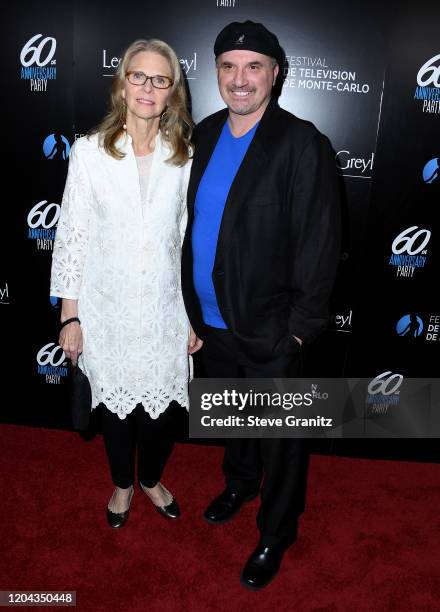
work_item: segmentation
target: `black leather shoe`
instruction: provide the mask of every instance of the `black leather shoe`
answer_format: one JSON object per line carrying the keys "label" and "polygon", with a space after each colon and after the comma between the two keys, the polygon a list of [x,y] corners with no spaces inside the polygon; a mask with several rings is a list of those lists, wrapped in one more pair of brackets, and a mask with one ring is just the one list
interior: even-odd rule
{"label": "black leather shoe", "polygon": [[259,492],[245,496],[233,490],[226,489],[210,503],[203,516],[206,521],[212,524],[220,524],[225,523],[233,518],[239,511],[241,507],[246,501],[250,501],[256,498]]}
{"label": "black leather shoe", "polygon": [[131,495],[129,497],[128,506],[127,510],[121,513],[115,513],[111,511],[107,508],[107,520],[109,525],[113,528],[120,528],[124,526],[128,519],[129,515],[131,501],[134,493],[134,488],[132,487]]}
{"label": "black leather shoe", "polygon": [[284,549],[259,545],[251,555],[245,565],[241,575],[241,583],[248,588],[252,590],[260,590],[272,581],[278,572],[284,553]]}
{"label": "black leather shoe", "polygon": [[164,506],[158,506],[153,502],[142,484],[143,483],[139,483],[141,490],[145,493],[152,503],[155,509],[163,516],[170,519],[177,519],[181,514],[179,506],[177,502],[174,498],[172,494],[166,488],[162,483],[159,483],[164,490],[171,495],[172,501],[168,505]]}

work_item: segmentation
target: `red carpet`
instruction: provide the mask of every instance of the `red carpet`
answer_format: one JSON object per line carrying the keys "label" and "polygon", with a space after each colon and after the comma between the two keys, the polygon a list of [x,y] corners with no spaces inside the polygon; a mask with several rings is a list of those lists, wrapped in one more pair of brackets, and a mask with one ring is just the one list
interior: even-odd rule
{"label": "red carpet", "polygon": [[311,457],[307,510],[301,520],[299,540],[288,552],[277,580],[258,594],[244,589],[239,582],[240,568],[258,540],[255,524],[257,500],[245,506],[235,521],[222,526],[209,526],[200,517],[208,501],[223,487],[220,471],[222,448],[177,444],[163,480],[180,501],[183,517],[171,524],[154,511],[146,497],[136,491],[128,524],[120,531],[110,530],[105,521],[105,507],[112,491],[101,437],[86,443],[75,433],[1,425],[2,445],[1,459],[2,498],[0,590],[77,590],[77,610],[136,611],[225,610],[229,612],[259,610],[340,611],[440,610],[440,465],[315,456]]}

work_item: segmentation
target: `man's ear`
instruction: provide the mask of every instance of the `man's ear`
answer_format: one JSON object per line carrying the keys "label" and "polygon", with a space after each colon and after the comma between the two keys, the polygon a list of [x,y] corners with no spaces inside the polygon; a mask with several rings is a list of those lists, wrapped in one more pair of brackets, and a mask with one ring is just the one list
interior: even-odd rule
{"label": "man's ear", "polygon": [[274,71],[273,86],[275,85],[277,77],[279,73],[279,67],[278,62],[274,67]]}

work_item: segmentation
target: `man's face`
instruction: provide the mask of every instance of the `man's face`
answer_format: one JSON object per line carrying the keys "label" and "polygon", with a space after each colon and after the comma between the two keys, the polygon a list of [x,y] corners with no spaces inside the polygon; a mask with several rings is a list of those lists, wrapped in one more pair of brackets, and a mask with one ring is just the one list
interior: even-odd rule
{"label": "man's face", "polygon": [[220,94],[231,112],[241,115],[248,115],[266,107],[271,95],[272,88],[277,76],[279,68],[277,64],[273,65],[272,59],[268,56],[256,52],[245,50],[233,50],[221,54],[217,59],[217,75]]}

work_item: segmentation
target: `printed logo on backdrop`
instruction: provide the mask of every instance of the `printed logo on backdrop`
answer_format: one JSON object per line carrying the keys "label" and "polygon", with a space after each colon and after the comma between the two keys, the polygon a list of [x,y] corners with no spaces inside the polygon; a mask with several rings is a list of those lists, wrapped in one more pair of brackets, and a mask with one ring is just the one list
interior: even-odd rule
{"label": "printed logo on backdrop", "polygon": [[55,132],[46,137],[43,143],[43,151],[46,159],[53,160],[67,160],[70,152],[70,146],[69,142],[65,136],[59,132]]}
{"label": "printed logo on backdrop", "polygon": [[216,0],[216,6],[222,8],[235,8],[237,0]]}
{"label": "printed logo on backdrop", "polygon": [[317,90],[333,92],[337,94],[367,94],[370,90],[370,84],[361,81],[356,71],[348,70],[343,67],[330,65],[325,57],[296,56],[286,55],[286,62],[284,72],[285,78],[283,86],[285,87],[310,90]]}
{"label": "printed logo on backdrop", "polygon": [[440,314],[429,314],[424,318],[429,322],[426,328],[423,321],[417,313],[411,313],[402,317],[396,324],[396,331],[399,336],[411,339],[421,338],[423,340],[430,343],[440,341]]}
{"label": "printed logo on backdrop", "polygon": [[59,204],[55,203],[50,203],[46,200],[42,200],[33,206],[27,216],[28,232],[27,239],[35,241],[37,251],[49,251],[53,250],[53,244],[55,237],[56,227],[60,214],[61,208]]}
{"label": "printed logo on backdrop", "polygon": [[30,86],[30,91],[37,92],[43,92],[47,91],[48,81],[56,79],[56,62],[55,55],[57,44],[56,39],[48,36],[44,37],[43,34],[36,34],[27,41],[20,52],[21,69],[20,76],[22,80],[29,80]]}
{"label": "printed logo on backdrop", "polygon": [[352,331],[352,309],[343,313],[332,314],[330,317],[330,323],[329,328],[335,331],[348,333]]}
{"label": "printed logo on backdrop", "polygon": [[437,54],[426,61],[420,68],[417,74],[417,84],[414,95],[414,99],[419,101],[419,105],[424,113],[436,114],[440,114],[440,54]]}
{"label": "printed logo on backdrop", "polygon": [[[121,58],[111,54],[105,49],[102,50],[102,61],[103,77],[113,77],[119,65]],[[196,71],[197,73],[197,51],[193,51],[190,55],[179,59],[183,72],[188,80],[193,80],[197,78]]]}
{"label": "printed logo on backdrop", "polygon": [[366,400],[367,410],[367,416],[387,414],[388,410],[391,406],[395,406],[399,405],[400,399],[400,390],[403,380],[403,375],[395,373],[391,371],[385,371],[370,381],[367,388],[368,392]]}
{"label": "printed logo on backdrop", "polygon": [[374,160],[374,155],[373,151],[368,157],[359,157],[346,150],[342,150],[337,152],[335,157],[336,161],[336,165],[339,170],[341,175],[356,178],[371,178]]}
{"label": "printed logo on backdrop", "polygon": [[396,327],[396,331],[399,336],[405,336],[409,338],[417,338],[422,334],[424,327],[422,319],[415,313],[411,313],[402,317],[397,323]]}
{"label": "printed logo on backdrop", "polygon": [[392,246],[392,252],[388,264],[395,269],[397,277],[412,278],[417,270],[425,267],[427,261],[428,253],[426,248],[431,238],[431,231],[427,229],[416,226],[412,226],[407,228],[398,234],[393,241]]}
{"label": "printed logo on backdrop", "polygon": [[423,169],[423,179],[426,184],[431,184],[438,180],[440,171],[439,167],[440,163],[440,158],[433,158],[426,163]]}
{"label": "printed logo on backdrop", "polygon": [[0,284],[0,304],[7,305],[10,303],[9,298],[9,289],[8,284],[9,283],[5,282]]}
{"label": "printed logo on backdrop", "polygon": [[54,342],[50,342],[41,347],[36,356],[37,368],[37,374],[45,377],[45,382],[49,384],[60,384],[62,378],[68,377],[68,369],[66,366],[66,357],[62,348]]}
{"label": "printed logo on backdrop", "polygon": [[49,298],[51,306],[55,309],[59,309],[61,305],[61,300],[59,297],[55,296],[50,296]]}

